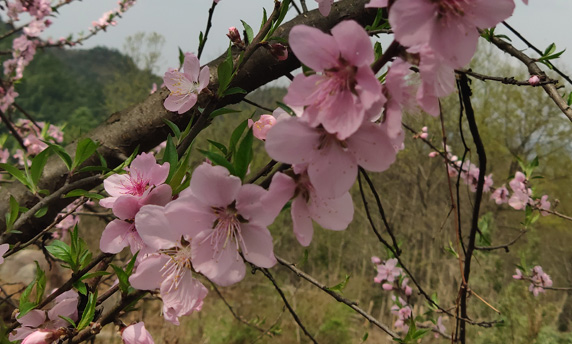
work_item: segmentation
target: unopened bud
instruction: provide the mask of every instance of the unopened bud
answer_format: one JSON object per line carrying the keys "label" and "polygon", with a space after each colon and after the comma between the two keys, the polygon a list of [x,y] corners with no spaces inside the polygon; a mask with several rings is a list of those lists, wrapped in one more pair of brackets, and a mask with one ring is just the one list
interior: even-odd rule
{"label": "unopened bud", "polygon": [[242,44],[242,42],[239,31],[238,30],[236,27],[230,27],[228,32],[227,35],[233,44],[238,45]]}
{"label": "unopened bud", "polygon": [[540,79],[537,75],[533,75],[529,78],[528,83],[533,86],[538,86],[540,83]]}

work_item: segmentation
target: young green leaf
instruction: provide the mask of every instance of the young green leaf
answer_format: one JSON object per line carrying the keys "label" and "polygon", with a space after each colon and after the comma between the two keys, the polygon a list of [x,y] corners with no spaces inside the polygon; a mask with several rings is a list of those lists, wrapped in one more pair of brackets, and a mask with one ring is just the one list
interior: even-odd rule
{"label": "young green leaf", "polygon": [[246,44],[248,45],[249,44],[253,41],[254,37],[253,29],[248,25],[245,21],[241,20],[242,23],[244,28],[245,36],[246,40],[247,40]]}
{"label": "young green leaf", "polygon": [[166,123],[173,132],[174,136],[179,140],[181,135],[181,132],[177,125],[171,121],[164,119],[163,121]]}
{"label": "young green leaf", "polygon": [[0,168],[5,170],[9,173],[24,185],[29,188],[31,189],[32,187],[25,173],[20,170],[12,165],[4,163],[0,163]]}
{"label": "young green leaf", "polygon": [[51,149],[47,148],[35,156],[32,160],[30,171],[31,184],[36,187],[40,178],[50,153]]}
{"label": "young green leaf", "polygon": [[215,165],[220,165],[228,169],[231,174],[235,175],[235,171],[233,166],[232,165],[225,157],[216,153],[203,150],[198,150],[206,157]]}
{"label": "young green leaf", "polygon": [[169,182],[176,170],[178,165],[178,156],[176,148],[171,135],[169,134],[167,138],[166,147],[163,156],[163,162],[169,163],[169,173],[165,183],[169,183]]}
{"label": "young green leaf", "polygon": [[344,281],[343,281],[336,285],[326,289],[329,290],[329,291],[341,293],[346,286],[351,276],[346,274],[345,277]]}
{"label": "young green leaf", "polygon": [[212,118],[229,113],[237,113],[242,111],[225,108],[224,107],[215,110],[209,115],[211,119]]}
{"label": "young green leaf", "polygon": [[92,321],[94,317],[95,313],[95,309],[97,301],[97,291],[94,293],[89,294],[87,304],[83,312],[81,319],[78,324],[77,326],[77,330],[80,331],[88,326]]}
{"label": "young green leaf", "polygon": [[229,147],[229,151],[230,155],[235,153],[236,146],[245,129],[247,128],[248,122],[246,119],[245,121],[241,122],[233,131],[230,138]]}
{"label": "young green leaf", "polygon": [[244,179],[253,156],[253,151],[252,147],[253,141],[253,132],[251,128],[242,140],[236,153],[233,157],[233,163],[234,169],[236,174],[235,175],[242,179]]}
{"label": "young green leaf", "polygon": [[89,138],[86,138],[79,141],[77,146],[75,155],[71,170],[74,171],[78,167],[92,155],[95,153],[98,147],[98,143],[95,142]]}

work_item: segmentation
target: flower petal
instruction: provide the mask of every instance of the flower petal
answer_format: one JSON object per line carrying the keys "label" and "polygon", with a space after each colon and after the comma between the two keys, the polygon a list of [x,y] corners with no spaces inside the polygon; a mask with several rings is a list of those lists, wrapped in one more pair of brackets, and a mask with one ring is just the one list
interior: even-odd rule
{"label": "flower petal", "polygon": [[304,25],[297,25],[292,28],[289,35],[289,41],[290,47],[298,59],[307,66],[316,71],[321,71],[335,66],[338,62],[340,51],[334,38],[318,29]]}
{"label": "flower petal", "polygon": [[293,224],[293,230],[296,237],[299,243],[303,246],[307,246],[311,243],[313,235],[313,226],[308,207],[304,198],[302,197],[297,197],[292,201],[291,212]]}
{"label": "flower petal", "polygon": [[274,266],[277,262],[274,255],[272,237],[267,228],[252,224],[241,224],[241,234],[243,239],[240,243],[243,254],[246,260],[260,267],[267,268]]}

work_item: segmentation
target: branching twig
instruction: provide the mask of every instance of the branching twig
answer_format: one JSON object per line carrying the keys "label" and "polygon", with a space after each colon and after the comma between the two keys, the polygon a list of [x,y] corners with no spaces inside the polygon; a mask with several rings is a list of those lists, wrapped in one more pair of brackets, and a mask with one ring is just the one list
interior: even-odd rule
{"label": "branching twig", "polygon": [[[479,163],[479,173],[476,190],[472,217],[470,234],[465,257],[464,276],[464,282],[460,291],[460,310],[462,318],[468,318],[467,311],[467,299],[468,285],[470,274],[472,256],[475,248],[476,236],[478,229],[478,225],[480,209],[483,193],[487,160],[483,143],[480,137],[473,110],[470,98],[471,94],[468,79],[465,75],[461,75],[459,81],[465,112],[469,126],[477,152]],[[460,328],[460,340],[462,344],[465,344],[466,336],[466,323],[461,321]]]}
{"label": "branching twig", "polygon": [[243,318],[243,317],[236,313],[232,306],[230,305],[213,282],[209,280],[210,283],[213,289],[229,310],[235,319],[244,324],[255,329],[263,334],[265,334],[271,337],[273,336],[264,329],[259,327],[254,324],[252,324]]}
{"label": "branching twig", "polygon": [[[534,75],[545,76],[545,74],[538,66],[535,60],[531,58],[517,49],[509,43],[501,39],[491,35],[490,41],[500,49],[518,59],[526,65],[530,73]],[[548,95],[555,103],[570,121],[572,121],[572,109],[562,97],[554,84],[544,84],[542,87]]]}
{"label": "branching twig", "polygon": [[212,20],[215,8],[217,4],[217,1],[213,1],[211,7],[208,12],[208,18],[206,27],[205,32],[198,48],[198,51],[197,55],[198,59],[200,59],[207,40],[208,38],[209,33],[212,26]]}
{"label": "branching twig", "polygon": [[325,292],[331,296],[339,302],[344,303],[362,316],[366,319],[372,324],[379,328],[385,332],[393,338],[399,338],[399,336],[395,333],[387,326],[381,323],[376,319],[358,306],[357,303],[346,299],[337,293],[327,288],[326,286],[296,267],[294,264],[287,261],[280,257],[276,256],[276,258],[280,264],[288,268],[298,276],[306,280],[312,284]]}
{"label": "branching twig", "polygon": [[[512,27],[505,21],[502,21],[503,25],[506,27],[529,47],[542,56],[544,53],[533,45],[527,40],[517,31]],[[547,61],[552,67],[555,72],[556,72],[566,80],[572,85],[572,79],[557,68],[552,62],[548,61]]]}
{"label": "branching twig", "polygon": [[263,269],[255,268],[261,271],[271,282],[279,294],[283,301],[286,307],[292,316],[295,321],[305,334],[312,342],[316,344],[318,343],[314,338],[307,330],[303,324],[294,310],[289,303],[280,287],[278,285],[270,272],[266,269],[262,268]]}

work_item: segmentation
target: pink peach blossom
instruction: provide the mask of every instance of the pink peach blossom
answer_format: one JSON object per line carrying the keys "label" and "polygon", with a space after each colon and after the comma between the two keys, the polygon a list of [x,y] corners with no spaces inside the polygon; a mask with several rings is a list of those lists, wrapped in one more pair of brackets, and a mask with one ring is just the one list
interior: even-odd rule
{"label": "pink peach blossom", "polygon": [[148,253],[147,247],[144,243],[139,234],[135,225],[134,220],[141,207],[147,204],[153,204],[163,206],[167,204],[172,199],[172,191],[169,185],[163,184],[154,188],[144,197],[138,197],[131,195],[126,195],[118,197],[114,203],[113,210],[114,214],[118,219],[111,221],[106,227],[102,234],[100,241],[100,248],[102,252],[111,253],[118,253],[124,248],[129,246],[133,255],[139,250],[141,258],[144,253]]}
{"label": "pink peach blossom", "polygon": [[294,234],[301,245],[308,246],[312,240],[313,234],[313,227],[312,220],[318,223],[322,228],[339,231],[340,230],[345,230],[353,218],[354,208],[351,196],[348,191],[338,198],[324,198],[320,197],[316,194],[314,186],[310,182],[305,166],[302,167],[298,166],[295,169],[296,174],[293,179],[285,175],[277,176],[273,180],[277,188],[286,192],[297,195],[292,202],[291,211]]}
{"label": "pink peach blossom", "polygon": [[157,186],[164,183],[169,173],[169,162],[162,165],[157,164],[155,157],[150,153],[142,153],[133,160],[129,168],[126,168],[127,174],[113,174],[104,181],[104,187],[107,193],[111,196],[100,200],[100,206],[107,208],[112,208],[114,203],[118,197],[125,195],[131,195],[140,197],[149,193],[153,186]]}
{"label": "pink peach blossom", "polygon": [[399,0],[394,3],[389,12],[389,21],[394,32],[396,40],[406,47],[411,47],[422,44],[427,44],[438,54],[449,63],[452,68],[458,68],[467,64],[475,53],[479,34],[477,28],[482,29],[492,27],[510,16],[515,8],[514,0],[475,0],[471,1],[453,0]]}
{"label": "pink peach blossom", "polygon": [[[55,298],[53,307],[48,311],[36,309],[29,312],[16,320],[22,325],[9,334],[9,340],[14,341],[23,339],[27,337],[38,329],[53,330],[63,327],[66,327],[70,324],[59,316],[64,316],[76,321],[78,318],[78,294],[74,290],[70,290],[61,294]],[[37,334],[30,339],[39,339],[43,337]]]}
{"label": "pink peach blossom", "polygon": [[274,125],[268,133],[265,146],[267,153],[275,160],[291,164],[307,164],[309,179],[315,190],[317,196],[325,199],[338,198],[345,194],[355,182],[358,164],[367,170],[379,172],[386,170],[395,160],[396,152],[384,128],[377,124],[365,121],[355,133],[343,140],[339,140],[337,135],[330,134],[321,127],[314,128],[301,118],[292,117],[281,121]]}
{"label": "pink peach blossom", "polygon": [[260,140],[265,141],[268,130],[277,122],[275,116],[263,114],[258,121],[254,122],[250,119],[248,119],[248,126],[253,129],[253,135]]}
{"label": "pink peach blossom", "polygon": [[508,190],[505,186],[504,183],[503,185],[495,190],[491,195],[491,199],[495,201],[497,205],[503,204],[508,202],[508,198],[509,194]]}
{"label": "pink peach blossom", "polygon": [[331,31],[332,35],[326,34],[315,28],[302,25],[296,26],[290,31],[289,41],[291,49],[301,62],[319,73],[309,76],[302,74],[297,75],[290,86],[284,100],[289,106],[306,106],[303,116],[313,128],[321,124],[328,133],[335,134],[341,140],[346,139],[358,130],[364,121],[379,115],[381,108],[385,102],[385,98],[381,92],[381,87],[370,66],[374,59],[373,49],[368,35],[360,25],[353,21],[343,21],[335,26]]}
{"label": "pink peach blossom", "polygon": [[146,329],[143,322],[139,322],[129,326],[123,329],[122,334],[122,339],[124,344],[154,344],[154,341],[150,333]]}
{"label": "pink peach blossom", "polygon": [[182,114],[190,110],[196,103],[200,92],[208,86],[210,74],[208,65],[200,69],[200,63],[196,55],[186,52],[183,65],[183,73],[177,70],[173,70],[166,72],[163,79],[166,86],[171,92],[169,96],[165,99],[164,105],[167,110]]}

